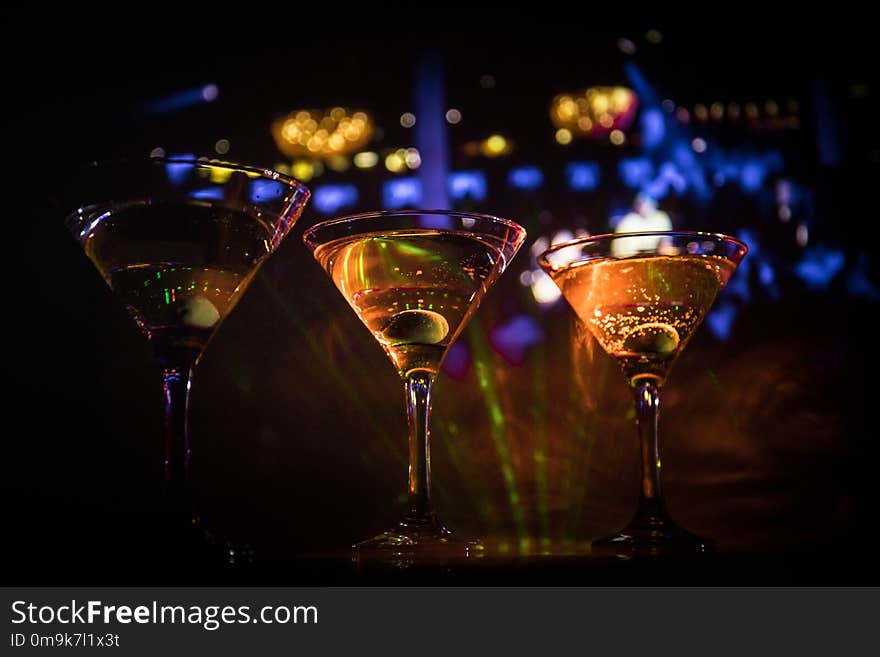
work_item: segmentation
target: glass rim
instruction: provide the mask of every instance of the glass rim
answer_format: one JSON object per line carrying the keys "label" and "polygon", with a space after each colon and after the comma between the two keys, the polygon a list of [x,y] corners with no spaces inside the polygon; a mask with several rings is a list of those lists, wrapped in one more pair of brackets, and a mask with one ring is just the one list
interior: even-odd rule
{"label": "glass rim", "polygon": [[311,237],[320,230],[343,224],[370,219],[400,216],[435,215],[440,216],[455,216],[477,220],[481,220],[503,225],[517,231],[526,232],[525,228],[514,221],[493,215],[463,211],[435,209],[399,209],[395,210],[370,211],[341,216],[321,221],[304,231],[303,238],[306,242],[312,241]]}
{"label": "glass rim", "polygon": [[[614,239],[621,239],[631,237],[654,237],[659,236],[712,238],[720,242],[728,242],[738,246],[741,256],[745,256],[749,250],[748,246],[740,240],[726,234],[703,231],[681,230],[666,230],[662,231],[642,231],[598,234],[576,238],[555,244],[543,251],[536,259],[539,265],[544,268],[555,268],[547,257],[563,249],[595,242],[610,241]],[[571,263],[589,259],[590,258],[575,258]]]}
{"label": "glass rim", "polygon": [[[265,180],[277,181],[291,190],[285,198],[285,203],[278,216],[283,217],[299,206],[301,211],[313,194],[301,181],[272,169],[234,162],[215,159],[205,156],[197,157],[151,156],[149,157],[125,157],[91,160],[80,165],[80,170],[85,176],[88,170],[108,170],[114,167],[137,166],[146,167],[156,164],[178,164],[204,168],[214,167],[233,172],[240,172],[257,176]],[[86,209],[93,218],[95,212],[103,212],[125,202],[123,201],[103,201],[95,203],[87,203],[72,207],[64,217],[64,225],[70,230],[74,230],[83,217]]]}

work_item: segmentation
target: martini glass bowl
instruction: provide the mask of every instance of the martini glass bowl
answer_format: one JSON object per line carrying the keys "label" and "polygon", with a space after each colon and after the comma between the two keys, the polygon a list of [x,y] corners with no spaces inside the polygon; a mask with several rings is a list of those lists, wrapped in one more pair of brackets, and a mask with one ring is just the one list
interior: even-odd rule
{"label": "martini glass bowl", "polygon": [[449,211],[405,210],[354,215],[323,222],[304,232],[304,241],[340,292],[389,357],[403,382],[409,431],[408,511],[401,522],[382,534],[354,545],[358,555],[368,558],[394,554],[421,559],[471,556],[483,548],[478,542],[459,539],[440,522],[431,504],[429,426],[432,386],[450,344],[457,338],[490,288],[507,267],[526,237],[525,229],[513,222],[497,217]]}
{"label": "martini glass bowl", "polygon": [[147,340],[162,371],[164,402],[164,433],[161,464],[157,462],[157,473],[164,481],[166,510],[184,518],[184,523],[198,525],[198,517],[193,517],[187,481],[191,452],[187,429],[187,408],[194,368],[225,317],[229,314],[266,258],[275,251],[300,215],[310,195],[301,183],[272,171],[206,159],[153,158],[140,160],[94,163],[82,169],[70,184],[67,195],[78,200],[67,210],[66,225]]}
{"label": "martini glass bowl", "polygon": [[747,252],[746,244],[727,236],[687,231],[668,231],[591,236],[555,245],[539,256],[538,263],[550,275],[579,318],[604,350],[618,362],[633,397],[641,454],[641,495],[633,520],[617,534],[592,543],[598,553],[609,552],[621,557],[708,551],[714,541],[695,536],[675,524],[666,510],[661,485],[658,428],[661,390],[673,366]]}

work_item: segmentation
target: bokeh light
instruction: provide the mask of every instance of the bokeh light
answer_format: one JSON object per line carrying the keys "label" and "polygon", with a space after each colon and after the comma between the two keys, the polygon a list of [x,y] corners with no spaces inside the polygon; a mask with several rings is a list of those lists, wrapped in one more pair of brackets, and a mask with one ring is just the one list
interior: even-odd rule
{"label": "bokeh light", "polygon": [[352,111],[342,107],[335,107],[328,110],[299,110],[275,120],[272,125],[272,134],[280,151],[290,157],[300,157],[305,156],[324,159],[340,155],[348,155],[362,149],[370,141],[374,126],[372,118],[365,111]]}
{"label": "bokeh light", "polygon": [[634,91],[626,87],[593,87],[580,91],[557,95],[551,103],[550,114],[551,121],[557,130],[557,142],[562,143],[569,143],[558,139],[559,130],[567,130],[572,136],[579,135],[591,137],[603,137],[615,130],[625,132],[633,122],[638,104],[638,98]]}

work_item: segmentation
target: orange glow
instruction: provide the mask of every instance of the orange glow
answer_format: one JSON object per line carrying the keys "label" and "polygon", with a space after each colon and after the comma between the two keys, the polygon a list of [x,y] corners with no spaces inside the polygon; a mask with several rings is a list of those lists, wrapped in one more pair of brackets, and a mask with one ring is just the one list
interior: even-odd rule
{"label": "orange glow", "polygon": [[493,134],[480,144],[480,152],[487,157],[496,157],[508,154],[512,149],[512,142],[501,135],[497,134]]}
{"label": "orange glow", "polygon": [[370,116],[362,111],[353,111],[340,107],[334,107],[326,110],[297,110],[277,119],[272,123],[271,131],[276,144],[280,151],[290,158],[307,157],[326,159],[349,155],[362,149],[369,141],[373,132],[373,122]]}
{"label": "orange glow", "polygon": [[561,94],[553,99],[550,109],[550,118],[559,135],[561,130],[567,131],[573,136],[607,136],[613,131],[624,132],[633,122],[638,102],[638,98],[634,91],[626,87],[592,87],[586,90]]}

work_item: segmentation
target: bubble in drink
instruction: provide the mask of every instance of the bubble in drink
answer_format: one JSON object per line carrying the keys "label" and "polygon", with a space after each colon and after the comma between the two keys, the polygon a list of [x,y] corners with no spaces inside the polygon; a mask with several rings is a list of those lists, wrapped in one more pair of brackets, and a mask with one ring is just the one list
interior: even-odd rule
{"label": "bubble in drink", "polygon": [[437,344],[443,341],[449,331],[449,324],[443,315],[432,311],[424,310],[407,310],[394,315],[389,321],[382,331],[383,336],[391,345],[412,344]]}
{"label": "bubble in drink", "polygon": [[220,313],[214,304],[209,300],[200,296],[196,296],[187,300],[180,309],[180,319],[185,325],[197,328],[212,328],[220,319]]}
{"label": "bubble in drink", "polygon": [[674,327],[668,324],[657,322],[653,322],[640,325],[633,329],[625,338],[623,344],[623,349],[628,352],[643,354],[655,354],[663,357],[672,355],[678,346],[680,341],[678,332]]}

